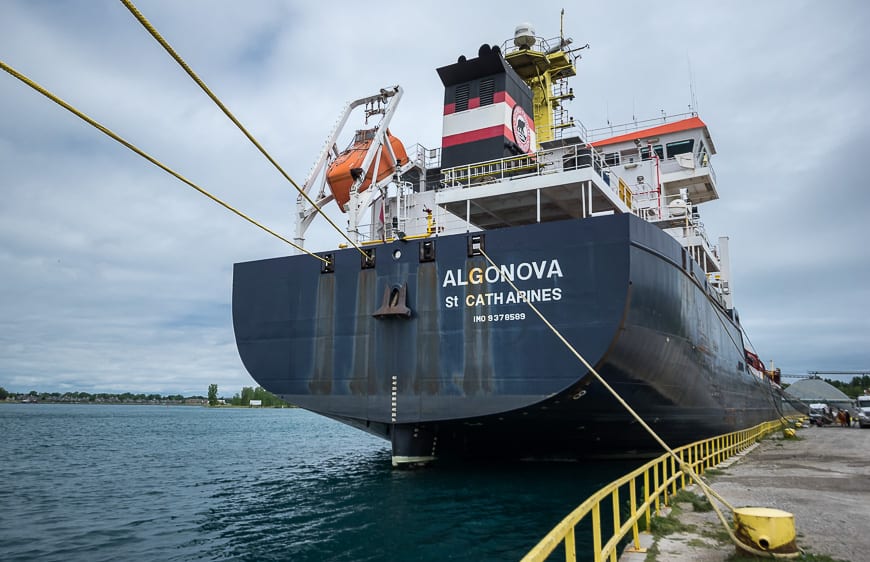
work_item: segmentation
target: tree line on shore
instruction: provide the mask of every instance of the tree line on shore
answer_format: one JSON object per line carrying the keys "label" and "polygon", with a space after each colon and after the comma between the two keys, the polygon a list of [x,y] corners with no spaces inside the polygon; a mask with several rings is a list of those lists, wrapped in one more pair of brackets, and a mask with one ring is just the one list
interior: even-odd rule
{"label": "tree line on shore", "polygon": [[126,403],[149,404],[203,404],[207,399],[203,396],[186,396],[179,394],[164,395],[157,393],[99,393],[77,392],[40,392],[33,390],[26,393],[11,392],[0,386],[0,401],[12,400],[17,401],[40,402],[85,403]]}
{"label": "tree line on shore", "polygon": [[196,395],[192,396],[186,396],[179,394],[164,395],[157,393],[129,393],[47,392],[40,392],[33,390],[26,393],[11,392],[0,386],[0,401],[56,403],[98,403],[131,404],[175,404],[220,406],[218,405],[250,406],[252,400],[257,404],[263,407],[288,407],[287,403],[261,387],[244,387],[230,398],[219,398],[217,384],[211,384],[208,390],[208,397]]}
{"label": "tree line on shore", "polygon": [[[847,382],[834,380],[828,378],[820,379],[838,389],[851,399],[855,399],[859,396],[864,394],[870,387],[870,376],[866,375],[852,377],[851,381]],[[782,384],[783,388],[786,389],[791,385],[789,384]]]}
{"label": "tree line on shore", "polygon": [[[218,385],[210,384],[208,390],[208,397],[200,396],[184,396],[180,394],[163,395],[156,393],[132,393],[42,392],[32,390],[27,393],[13,393],[0,386],[0,401],[12,400],[21,401],[77,403],[125,403],[148,404],[207,404],[211,406],[227,405],[238,406],[251,406],[251,400],[258,401],[261,407],[287,407],[288,404],[275,395],[260,387],[244,387],[231,398],[218,398]],[[837,388],[853,399],[870,389],[870,375],[855,376],[849,383],[828,379],[823,380]]]}
{"label": "tree line on shore", "polygon": [[224,405],[241,406],[250,406],[252,400],[258,405],[262,407],[288,407],[289,405],[277,396],[271,393],[259,386],[255,387],[243,387],[241,392],[237,393],[231,398],[227,399],[218,397],[218,386],[215,384],[210,384],[208,390],[208,405],[212,407]]}
{"label": "tree line on shore", "polygon": [[835,381],[828,379],[824,379],[824,381],[839,389],[850,398],[855,399],[857,396],[865,394],[865,390],[870,389],[870,375],[864,375],[862,376],[854,376],[850,382]]}

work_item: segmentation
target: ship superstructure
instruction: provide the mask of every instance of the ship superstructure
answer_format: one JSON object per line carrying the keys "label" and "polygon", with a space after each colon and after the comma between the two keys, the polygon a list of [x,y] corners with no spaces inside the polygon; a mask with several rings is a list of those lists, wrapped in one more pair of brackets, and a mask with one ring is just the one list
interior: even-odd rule
{"label": "ship superstructure", "polygon": [[[695,113],[605,130],[588,131],[568,116],[564,104],[574,96],[566,81],[575,74],[579,51],[567,37],[543,40],[526,24],[519,26],[512,41],[500,47],[483,45],[477,55],[437,69],[445,89],[441,149],[406,148],[387,128],[404,91],[396,85],[347,105],[307,179],[297,210],[297,243],[302,244],[318,205],[335,200],[347,214],[349,240],[359,248],[341,247],[322,253],[324,264],[302,255],[235,265],[233,311],[238,347],[246,368],[261,385],[293,403],[391,439],[395,464],[422,463],[442,456],[575,457],[639,453],[657,448],[645,433],[623,429],[629,418],[527,308],[532,301],[661,434],[675,444],[753,424],[777,415],[773,386],[747,369],[742,330],[731,299],[727,239],[711,245],[700,217],[699,206],[720,196],[710,160],[716,151],[706,125]],[[342,152],[335,144],[354,110],[363,107],[367,123]]]}

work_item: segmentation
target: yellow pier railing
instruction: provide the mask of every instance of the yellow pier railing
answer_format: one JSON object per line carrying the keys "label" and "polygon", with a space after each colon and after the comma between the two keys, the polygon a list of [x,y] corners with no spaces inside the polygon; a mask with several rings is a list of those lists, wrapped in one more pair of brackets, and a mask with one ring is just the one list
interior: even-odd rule
{"label": "yellow pier railing", "polygon": [[[564,546],[566,562],[577,561],[575,529],[591,513],[591,531],[594,562],[617,561],[619,543],[631,533],[632,547],[640,552],[639,532],[641,524],[648,533],[652,514],[659,515],[662,504],[668,506],[670,497],[692,480],[677,464],[676,459],[666,453],[598,490],[559,523],[523,558],[521,562],[538,562],[546,560],[560,544]],[[784,425],[783,420],[764,422],[754,427],[700,441],[674,449],[681,460],[699,474],[742,451],[769,434],[782,429]],[[602,511],[612,516],[612,526],[602,524]],[[613,535],[606,539],[602,536],[605,525]]]}

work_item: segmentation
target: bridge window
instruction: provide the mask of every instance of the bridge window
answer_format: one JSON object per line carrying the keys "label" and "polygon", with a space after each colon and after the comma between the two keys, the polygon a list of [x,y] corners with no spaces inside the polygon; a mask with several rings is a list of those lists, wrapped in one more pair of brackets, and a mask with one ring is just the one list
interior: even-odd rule
{"label": "bridge window", "polygon": [[[648,145],[641,148],[640,151],[642,160],[649,160],[651,157],[650,149],[649,145]],[[660,160],[664,158],[662,145],[654,145],[653,150]]]}
{"label": "bridge window", "polygon": [[604,155],[605,163],[609,166],[615,166],[619,164],[619,153],[613,152],[615,153],[608,153]]}
{"label": "bridge window", "polygon": [[686,153],[690,153],[693,151],[694,139],[686,139],[688,140],[677,141],[666,144],[668,158],[672,158],[677,155]]}

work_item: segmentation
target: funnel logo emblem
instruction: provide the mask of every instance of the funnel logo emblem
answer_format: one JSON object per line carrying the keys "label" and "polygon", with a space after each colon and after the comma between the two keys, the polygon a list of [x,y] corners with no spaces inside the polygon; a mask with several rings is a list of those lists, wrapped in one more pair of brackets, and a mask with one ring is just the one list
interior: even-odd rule
{"label": "funnel logo emblem", "polygon": [[531,137],[530,120],[528,116],[521,106],[518,104],[513,107],[512,122],[512,130],[514,137],[516,143],[524,153],[529,152],[531,141]]}

